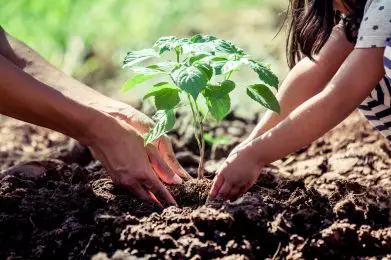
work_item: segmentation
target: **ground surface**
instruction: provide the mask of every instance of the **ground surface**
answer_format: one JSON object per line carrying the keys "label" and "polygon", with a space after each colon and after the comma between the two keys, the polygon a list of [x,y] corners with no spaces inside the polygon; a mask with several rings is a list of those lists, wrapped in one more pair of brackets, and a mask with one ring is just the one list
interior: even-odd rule
{"label": "ground surface", "polygon": [[[171,189],[181,208],[173,207],[163,210],[152,204],[140,201],[124,191],[115,188],[102,167],[90,157],[88,150],[65,137],[54,132],[9,120],[0,124],[0,259],[115,259],[133,259],[140,257],[155,259],[210,259],[214,258],[237,259],[261,259],[266,258],[305,259],[349,259],[353,257],[391,257],[391,146],[355,114],[343,124],[312,145],[268,167],[252,190],[235,202],[205,204],[206,195],[211,183],[207,180],[202,182],[192,181]],[[209,126],[209,130],[217,136],[232,135],[231,144],[208,146],[208,169],[211,173],[234,146],[251,130],[254,122],[231,116],[220,128]],[[181,122],[182,127],[173,134],[178,159],[190,173],[194,173],[197,164],[196,147],[185,121]]]}

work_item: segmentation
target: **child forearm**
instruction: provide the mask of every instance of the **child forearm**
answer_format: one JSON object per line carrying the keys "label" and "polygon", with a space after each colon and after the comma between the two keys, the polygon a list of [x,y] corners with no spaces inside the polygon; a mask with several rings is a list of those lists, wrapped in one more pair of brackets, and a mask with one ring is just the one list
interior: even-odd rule
{"label": "child forearm", "polygon": [[333,75],[326,74],[324,70],[321,69],[322,66],[315,63],[307,58],[305,58],[296,65],[289,74],[281,86],[277,95],[278,100],[280,104],[281,110],[280,114],[270,111],[266,112],[262,119],[252,132],[249,139],[253,139],[261,135],[275,126],[287,117],[294,109],[307,100],[320,92],[331,78]]}
{"label": "child forearm", "polygon": [[[360,50],[356,50],[352,53],[331,82],[326,89],[297,108],[284,120],[272,129],[257,138],[249,145],[249,149],[253,151],[256,157],[256,160],[264,164],[270,163],[312,142],[334,127],[349,115],[369,94],[373,88],[384,74],[383,64],[381,62],[384,49],[376,48],[377,49]],[[367,67],[367,63],[375,65]]]}
{"label": "child forearm", "polygon": [[251,134],[249,139],[256,138],[275,126],[284,119],[296,108],[307,100],[319,93],[333,77],[339,68],[353,49],[353,45],[347,40],[345,35],[340,26],[336,26],[334,29],[330,38],[321,51],[315,58],[315,61],[305,58],[298,63],[290,72],[280,88],[277,97],[281,107],[281,113],[267,112],[260,123],[256,127]]}

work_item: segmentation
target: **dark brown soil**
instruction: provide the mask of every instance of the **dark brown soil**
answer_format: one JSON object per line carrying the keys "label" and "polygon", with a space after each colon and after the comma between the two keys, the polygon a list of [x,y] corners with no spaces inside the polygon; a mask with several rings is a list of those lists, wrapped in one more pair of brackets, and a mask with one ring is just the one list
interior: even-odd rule
{"label": "dark brown soil", "polygon": [[[183,185],[169,188],[181,207],[171,207],[164,210],[153,204],[138,200],[130,194],[115,187],[99,163],[93,160],[87,149],[61,135],[48,130],[8,120],[0,126],[0,250],[0,259],[134,259],[138,258],[156,259],[312,259],[391,258],[391,145],[355,114],[344,123],[310,146],[266,168],[257,183],[246,195],[234,202],[206,202],[213,172],[232,148],[251,130],[256,120],[248,121],[231,115],[220,127],[208,126],[208,131],[218,136],[229,135],[233,137],[229,145],[209,145],[207,151],[209,179],[188,181]],[[195,174],[198,161],[197,148],[188,127],[183,123],[173,136],[178,159],[191,174]]]}

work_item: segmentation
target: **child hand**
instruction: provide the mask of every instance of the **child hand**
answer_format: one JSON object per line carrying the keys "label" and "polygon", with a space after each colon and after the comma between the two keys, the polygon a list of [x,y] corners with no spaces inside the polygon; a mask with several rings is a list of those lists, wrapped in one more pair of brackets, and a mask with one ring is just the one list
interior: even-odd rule
{"label": "child hand", "polygon": [[212,188],[209,194],[209,199],[227,199],[231,200],[235,199],[246,192],[257,180],[263,167],[263,164],[256,160],[255,150],[251,142],[239,146],[232,152],[218,171],[213,182]]}

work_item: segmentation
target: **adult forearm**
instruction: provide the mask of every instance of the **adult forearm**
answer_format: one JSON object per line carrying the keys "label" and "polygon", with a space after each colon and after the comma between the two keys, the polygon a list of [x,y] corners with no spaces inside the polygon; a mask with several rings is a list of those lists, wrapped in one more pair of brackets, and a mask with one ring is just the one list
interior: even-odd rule
{"label": "adult forearm", "polygon": [[102,101],[109,101],[109,98],[103,95],[82,83],[70,77],[52,65],[32,49],[25,44],[14,38],[0,28],[0,54],[4,56],[9,61],[19,68],[39,81],[61,92],[63,95],[73,99],[80,103],[90,106],[102,103]]}
{"label": "adult forearm", "polygon": [[9,116],[38,125],[56,130],[87,144],[94,136],[94,128],[93,126],[104,120],[107,116],[98,111],[69,98],[58,91],[46,85],[27,74],[1,55],[0,56],[0,113]]}

